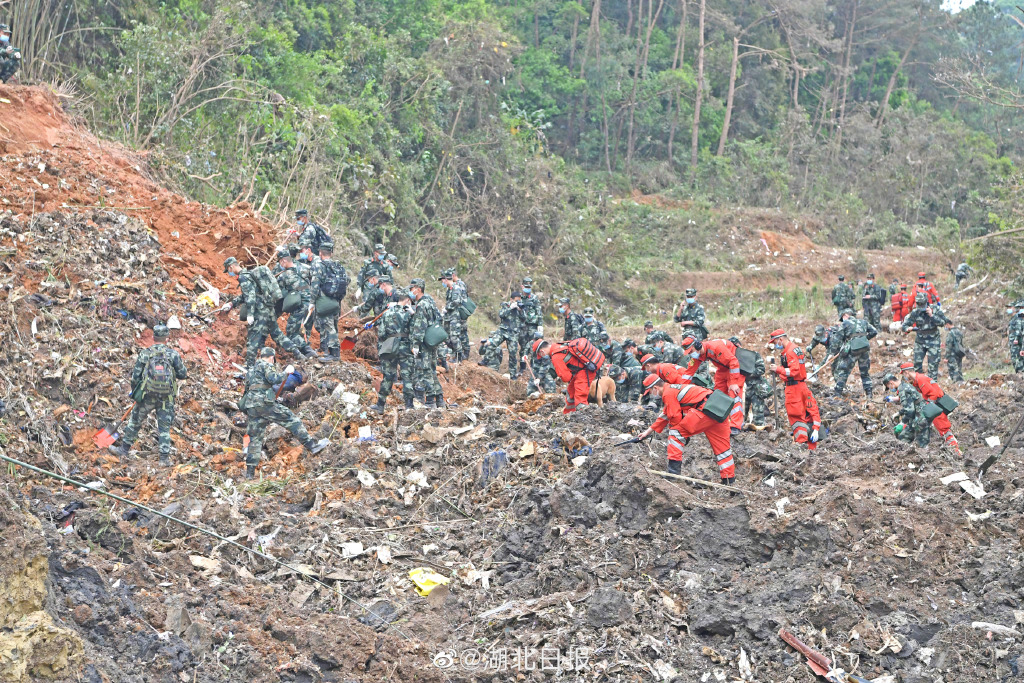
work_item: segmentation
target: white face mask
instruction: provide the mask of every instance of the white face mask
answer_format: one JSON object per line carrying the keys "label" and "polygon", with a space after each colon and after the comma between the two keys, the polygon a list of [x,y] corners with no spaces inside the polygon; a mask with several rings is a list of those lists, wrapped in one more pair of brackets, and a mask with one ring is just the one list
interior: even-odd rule
{"label": "white face mask", "polygon": [[564,314],[566,312],[567,308],[563,306],[558,309],[560,313]]}
{"label": "white face mask", "polygon": [[866,282],[866,284],[870,285],[873,284],[873,280],[869,279]]}
{"label": "white face mask", "polygon": [[689,356],[693,359],[698,359],[701,353],[694,351],[689,353]]}
{"label": "white face mask", "polygon": [[592,315],[585,315],[583,319],[587,322],[592,322],[594,319]]}
{"label": "white face mask", "polygon": [[688,304],[692,304],[695,303],[695,298],[692,298],[689,297],[685,299]]}

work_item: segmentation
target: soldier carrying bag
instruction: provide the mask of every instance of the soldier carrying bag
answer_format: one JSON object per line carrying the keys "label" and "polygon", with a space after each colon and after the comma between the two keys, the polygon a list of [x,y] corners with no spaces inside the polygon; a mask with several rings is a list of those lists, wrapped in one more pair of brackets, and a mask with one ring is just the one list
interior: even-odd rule
{"label": "soldier carrying bag", "polygon": [[396,335],[388,338],[381,343],[378,349],[378,357],[382,360],[391,360],[397,357],[400,353],[402,341],[405,337],[401,335]]}
{"label": "soldier carrying bag", "polygon": [[716,389],[708,398],[703,408],[701,409],[704,414],[719,423],[724,423],[730,416],[732,410],[735,405],[735,400],[726,393]]}
{"label": "soldier carrying bag", "polygon": [[472,300],[467,297],[466,301],[457,310],[461,319],[466,320],[475,312],[477,305]]}

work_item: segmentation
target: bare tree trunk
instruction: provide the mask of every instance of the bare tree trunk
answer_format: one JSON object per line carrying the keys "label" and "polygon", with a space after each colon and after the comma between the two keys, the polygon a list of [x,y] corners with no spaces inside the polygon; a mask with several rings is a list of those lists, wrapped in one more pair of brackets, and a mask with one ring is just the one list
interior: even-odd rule
{"label": "bare tree trunk", "polygon": [[721,157],[724,153],[729,129],[734,99],[735,85],[739,56],[739,36],[733,38],[733,49],[726,106],[720,139],[717,151],[717,156]]}
{"label": "bare tree trunk", "polygon": [[697,61],[697,91],[695,99],[694,112],[691,135],[691,159],[690,180],[691,186],[695,184],[697,171],[699,134],[700,116],[703,93],[705,85],[704,80],[705,28],[706,0],[700,0],[699,9],[699,29]]}
{"label": "bare tree trunk", "polygon": [[[682,67],[685,54],[685,31],[687,19],[688,0],[680,0],[681,8],[681,18],[677,34],[676,49],[674,54],[672,70]],[[674,138],[677,130],[680,106],[680,88],[676,86],[670,102],[670,108],[674,105],[675,109],[672,118],[667,148],[667,155],[669,163],[673,163],[674,156],[673,152]]]}
{"label": "bare tree trunk", "polygon": [[842,80],[840,105],[839,110],[838,131],[836,136],[835,155],[841,146],[845,121],[845,114],[850,80],[850,66],[852,54],[853,40],[857,16],[859,0],[853,0],[851,15],[847,30],[845,51],[841,76]]}
{"label": "bare tree trunk", "polygon": [[888,109],[891,96],[896,82],[901,71],[920,36],[918,32],[908,46],[895,70],[893,72],[888,82],[885,94],[883,98],[875,124],[876,127],[881,127],[884,122]]}
{"label": "bare tree trunk", "polygon": [[[570,110],[568,116],[568,128],[565,145],[563,151],[567,153],[570,147],[575,145],[575,127],[578,105],[578,97],[574,95],[572,99]],[[575,14],[571,34],[570,42],[569,69],[570,75],[574,72],[576,48],[578,37],[579,19],[579,15]]]}
{"label": "bare tree trunk", "polygon": [[[644,44],[641,38],[643,27],[644,0],[639,0],[638,12],[639,18],[637,22],[637,45],[632,86],[630,97],[628,104],[629,110],[629,115],[627,133],[626,169],[627,177],[631,177],[631,166],[634,147],[634,131],[636,100],[641,72],[641,63]],[[648,0],[648,4],[653,4],[653,0]]]}

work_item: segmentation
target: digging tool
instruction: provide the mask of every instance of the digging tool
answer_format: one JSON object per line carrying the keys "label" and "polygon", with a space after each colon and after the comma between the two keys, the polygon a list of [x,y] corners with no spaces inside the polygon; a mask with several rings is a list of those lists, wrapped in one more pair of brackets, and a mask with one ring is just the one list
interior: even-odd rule
{"label": "digging tool", "polygon": [[774,411],[774,428],[777,432],[779,428],[779,398],[777,392],[777,384],[778,374],[773,371],[772,376],[773,403]]}
{"label": "digging tool", "polygon": [[829,357],[815,370],[807,376],[807,381],[814,377],[832,361],[837,358],[838,354],[834,354]]}
{"label": "digging tool", "polygon": [[807,665],[815,674],[833,683],[870,683],[868,680],[853,674],[849,674],[838,668],[833,669],[831,660],[826,656],[803,643],[792,633],[784,628],[778,631],[778,636],[807,659]]}
{"label": "digging tool", "polygon": [[1014,438],[1024,423],[1024,414],[1021,418],[1006,439],[1004,445],[998,454],[994,454],[984,461],[979,470],[979,478],[986,473],[988,469],[998,461],[1007,449]]}
{"label": "digging tool", "polygon": [[619,447],[624,446],[630,444],[636,444],[641,443],[644,439],[639,437],[635,437],[613,445],[613,447]]}
{"label": "digging tool", "polygon": [[[354,335],[345,336],[340,343],[340,348],[343,350],[350,350],[354,348],[358,336],[367,330],[365,328],[360,330]],[[368,322],[371,326],[384,314],[384,310],[381,313]]]}
{"label": "digging tool", "polygon": [[135,406],[134,402],[126,411],[117,424],[109,424],[105,426],[94,435],[93,440],[99,448],[106,448],[113,444],[119,437],[118,433],[123,423],[128,417]]}

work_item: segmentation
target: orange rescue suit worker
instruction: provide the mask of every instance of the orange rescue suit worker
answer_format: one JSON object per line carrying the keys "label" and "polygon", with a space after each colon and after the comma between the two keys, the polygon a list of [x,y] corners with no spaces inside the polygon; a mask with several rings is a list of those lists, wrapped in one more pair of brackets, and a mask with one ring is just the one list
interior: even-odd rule
{"label": "orange rescue suit worker", "polygon": [[804,355],[802,349],[793,343],[782,329],[776,329],[770,336],[770,345],[779,352],[779,363],[770,365],[770,370],[779,375],[785,386],[785,409],[792,428],[793,440],[798,443],[807,443],[810,450],[815,450],[819,437],[819,432],[821,425],[817,403],[805,381],[807,377]]}
{"label": "orange rescue suit worker", "polygon": [[703,413],[702,408],[713,390],[691,384],[681,385],[669,385],[655,375],[649,375],[644,382],[646,392],[662,398],[662,413],[652,425],[637,439],[642,440],[655,432],[662,433],[667,426],[669,430],[667,450],[668,473],[681,474],[682,449],[691,437],[703,433],[708,440],[715,456],[722,483],[732,485],[735,478],[735,467],[731,447],[729,421],[720,423]]}
{"label": "orange rescue suit worker", "polygon": [[539,339],[534,342],[532,349],[535,356],[539,359],[550,357],[554,369],[558,377],[567,384],[566,404],[562,414],[573,413],[578,406],[588,404],[590,384],[598,376],[598,372],[605,362],[605,356],[587,338],[579,338],[561,344]]}
{"label": "orange rescue suit worker", "polygon": [[[910,382],[921,394],[925,401],[934,402],[943,396],[945,392],[940,388],[936,382],[923,373],[914,371],[913,363],[908,362],[900,365],[899,367],[906,380]],[[958,456],[962,456],[962,452],[959,447],[958,442],[952,430],[952,426],[947,415],[943,413],[934,418],[932,424],[943,437],[945,442]]]}
{"label": "orange rescue suit worker", "polygon": [[745,379],[740,372],[740,365],[735,353],[735,346],[727,340],[720,339],[701,341],[689,336],[682,340],[681,345],[684,351],[692,359],[683,374],[683,380],[690,383],[704,361],[710,361],[716,368],[714,375],[714,388],[728,394],[735,402],[728,422],[735,435],[743,427],[743,403],[741,393]]}

